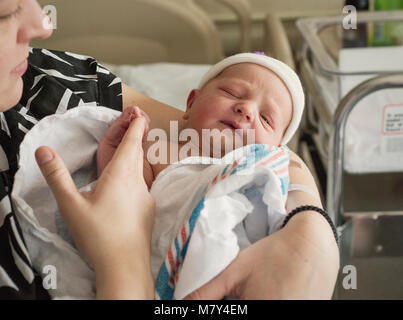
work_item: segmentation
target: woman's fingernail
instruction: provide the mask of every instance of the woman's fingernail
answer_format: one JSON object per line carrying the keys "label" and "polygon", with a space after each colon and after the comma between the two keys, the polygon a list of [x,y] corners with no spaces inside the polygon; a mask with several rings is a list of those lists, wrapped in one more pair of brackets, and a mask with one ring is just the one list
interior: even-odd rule
{"label": "woman's fingernail", "polygon": [[47,149],[46,148],[42,148],[38,150],[36,154],[38,161],[41,165],[45,164],[50,161],[54,158],[52,153]]}

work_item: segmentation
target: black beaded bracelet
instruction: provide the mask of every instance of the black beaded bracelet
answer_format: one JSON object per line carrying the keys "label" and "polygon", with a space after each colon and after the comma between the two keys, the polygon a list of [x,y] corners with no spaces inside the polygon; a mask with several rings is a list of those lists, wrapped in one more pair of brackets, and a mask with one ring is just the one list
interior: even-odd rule
{"label": "black beaded bracelet", "polygon": [[283,228],[292,217],[296,214],[300,212],[307,211],[315,211],[319,213],[327,220],[331,227],[337,244],[339,244],[339,240],[337,231],[335,226],[333,222],[327,213],[322,209],[318,207],[309,205],[304,205],[306,206],[300,206],[293,210],[288,214],[284,220],[282,225],[281,228]]}

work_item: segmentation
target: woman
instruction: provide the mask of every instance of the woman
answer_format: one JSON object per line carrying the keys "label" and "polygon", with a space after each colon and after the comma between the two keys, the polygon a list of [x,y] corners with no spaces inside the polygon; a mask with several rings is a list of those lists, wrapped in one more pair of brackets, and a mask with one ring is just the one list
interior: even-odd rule
{"label": "woman", "polygon": [[[35,0],[0,0],[0,110],[1,119],[0,142],[2,148],[0,190],[0,298],[33,299],[50,298],[41,283],[40,270],[33,271],[18,222],[13,212],[9,195],[12,189],[14,175],[17,169],[18,148],[25,134],[38,120],[50,114],[62,112],[79,104],[101,105],[119,110],[131,105],[140,105],[151,118],[150,127],[168,130],[170,120],[181,119],[181,112],[142,95],[120,82],[93,59],[66,53],[34,49],[29,52],[29,41],[34,38],[47,38],[52,31],[43,29],[43,13]],[[141,140],[144,129],[144,119],[140,118],[131,124],[112,160],[101,176],[94,191],[85,195],[79,194],[60,157],[47,147],[39,148],[36,153],[37,162],[56,198],[62,214],[79,249],[95,268],[97,298],[153,298],[153,285],[150,273],[149,250],[154,205],[142,177],[142,157]],[[338,249],[328,222],[315,211],[304,211],[293,217],[283,229],[242,251],[230,266],[214,279],[192,294],[188,298],[214,299],[233,294],[246,299],[292,298],[330,298],[335,284],[339,263]],[[290,173],[292,183],[304,184],[316,191],[312,177],[302,162],[294,155]],[[300,191],[289,193],[288,211],[305,204],[320,205],[314,197]],[[132,208],[138,208],[135,216],[132,212]],[[26,59],[29,55],[29,65]],[[86,225],[85,231],[81,226]]]}

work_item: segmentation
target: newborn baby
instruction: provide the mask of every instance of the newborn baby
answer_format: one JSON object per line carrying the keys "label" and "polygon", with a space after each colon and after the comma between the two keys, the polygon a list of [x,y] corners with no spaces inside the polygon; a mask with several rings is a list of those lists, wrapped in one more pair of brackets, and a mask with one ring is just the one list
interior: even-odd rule
{"label": "newborn baby", "polygon": [[[281,62],[260,54],[244,53],[227,58],[212,67],[202,80],[198,88],[191,91],[187,100],[187,107],[180,130],[191,129],[198,133],[199,141],[163,141],[168,148],[159,148],[159,153],[166,149],[166,155],[158,155],[158,159],[168,159],[167,163],[155,162],[151,157],[154,142],[145,141],[143,145],[144,151],[144,178],[157,203],[152,241],[152,266],[153,276],[165,279],[163,263],[167,255],[172,254],[168,249],[172,246],[178,233],[182,231],[182,238],[186,239],[181,228],[207,192],[205,186],[218,177],[217,170],[202,160],[226,157],[238,147],[242,147],[251,143],[268,145],[273,151],[273,161],[284,159],[280,167],[266,166],[272,174],[271,179],[274,186],[280,185],[282,189],[273,195],[272,210],[262,209],[266,205],[262,199],[267,188],[251,193],[246,192],[250,182],[242,186],[241,196],[234,196],[238,207],[245,206],[244,213],[254,213],[253,218],[235,218],[236,224],[231,227],[237,236],[240,249],[275,231],[284,216],[284,203],[276,204],[274,202],[286,199],[288,180],[288,149],[284,146],[291,138],[298,126],[303,111],[304,97],[302,87],[296,74],[287,66]],[[121,131],[122,135],[132,119],[138,115],[148,116],[138,107],[124,110],[124,115],[112,124],[99,146],[97,157],[98,174],[99,176],[113,155],[114,143],[109,137],[116,137],[116,131]],[[220,206],[224,206],[221,211],[229,212],[232,205],[224,199],[222,203],[218,202],[216,209],[220,211]],[[229,186],[223,186],[220,192],[234,195],[235,191],[226,191]],[[203,139],[203,133],[207,128],[211,134],[208,139]],[[248,139],[248,130],[253,133],[252,142]],[[169,162],[170,159],[177,159],[174,164]],[[236,168],[236,158],[231,168]],[[178,265],[184,261],[177,258]],[[254,207],[249,205],[249,201],[254,202]],[[175,279],[169,279],[174,286]],[[275,193],[274,187],[270,189]]]}

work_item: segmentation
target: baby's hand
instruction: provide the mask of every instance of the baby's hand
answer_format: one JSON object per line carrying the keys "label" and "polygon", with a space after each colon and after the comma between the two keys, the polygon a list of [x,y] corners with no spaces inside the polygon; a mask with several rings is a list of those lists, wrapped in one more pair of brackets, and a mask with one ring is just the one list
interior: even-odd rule
{"label": "baby's hand", "polygon": [[97,153],[97,173],[99,177],[104,169],[110,161],[114,154],[129,126],[132,121],[136,118],[141,116],[145,118],[147,122],[143,137],[143,141],[145,141],[149,127],[150,120],[147,114],[138,107],[134,106],[125,108],[121,115],[113,122],[107,131],[105,135],[101,141]]}

